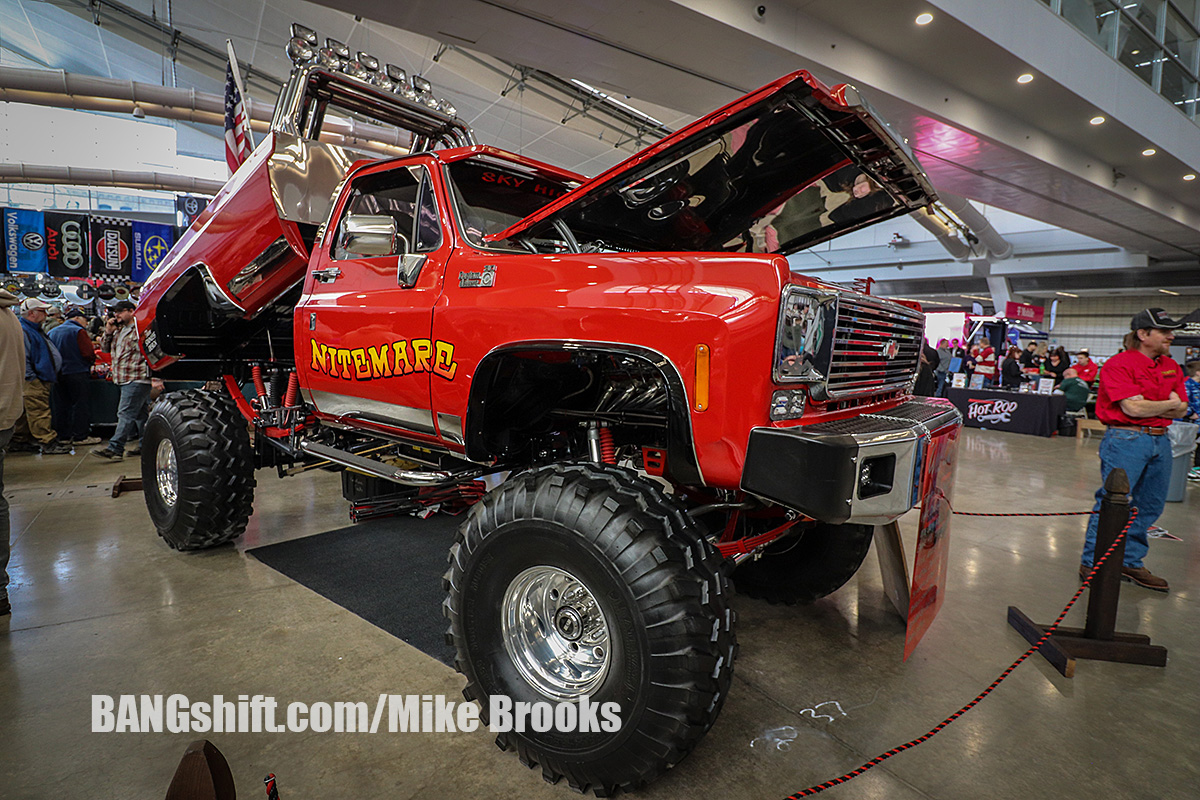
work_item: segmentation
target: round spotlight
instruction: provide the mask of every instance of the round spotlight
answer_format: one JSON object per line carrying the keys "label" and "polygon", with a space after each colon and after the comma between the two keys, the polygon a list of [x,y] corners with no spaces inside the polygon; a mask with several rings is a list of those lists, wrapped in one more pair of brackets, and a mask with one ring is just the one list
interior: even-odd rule
{"label": "round spotlight", "polygon": [[1183,176],[1183,180],[1187,181],[1191,181],[1196,179],[1197,175],[1193,173],[1188,174]]}
{"label": "round spotlight", "polygon": [[1033,79],[1033,75],[1029,73],[1023,73],[1017,79],[1018,84],[1025,84],[1030,83]]}
{"label": "round spotlight", "polygon": [[1089,120],[1090,124],[1096,126],[1103,124],[1107,119],[1103,116],[1095,116]]}
{"label": "round spotlight", "polygon": [[1143,150],[1141,154],[1147,157],[1155,155],[1157,151],[1155,148],[1148,148]]}
{"label": "round spotlight", "polygon": [[915,23],[918,25],[926,25],[933,21],[933,15],[927,12],[919,15],[915,19]]}
{"label": "round spotlight", "polygon": [[294,64],[300,64],[308,61],[313,58],[315,52],[313,47],[305,38],[299,37],[294,37],[288,41],[286,49],[287,55]]}

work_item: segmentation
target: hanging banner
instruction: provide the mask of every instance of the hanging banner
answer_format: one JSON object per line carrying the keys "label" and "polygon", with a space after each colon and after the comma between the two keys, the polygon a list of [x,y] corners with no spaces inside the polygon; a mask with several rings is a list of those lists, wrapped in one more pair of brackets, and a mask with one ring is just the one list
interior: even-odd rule
{"label": "hanging banner", "polygon": [[1044,318],[1044,307],[1008,301],[1006,304],[1005,317],[1009,319],[1037,323],[1041,323]]}
{"label": "hanging banner", "polygon": [[5,241],[6,268],[8,272],[46,273],[47,269],[45,228],[42,211],[25,209],[5,208],[3,212],[3,229]]}
{"label": "hanging banner", "polygon": [[1180,321],[1184,323],[1184,326],[1174,331],[1175,339],[1176,344],[1193,346],[1200,345],[1200,309],[1198,309],[1183,317]]}
{"label": "hanging banner", "polygon": [[173,226],[135,221],[132,228],[134,257],[131,276],[135,282],[144,283],[153,271],[167,254],[175,241]]}
{"label": "hanging banner", "polygon": [[131,278],[133,258],[132,223],[127,219],[93,216],[89,217],[90,240],[90,259],[92,276],[106,279],[125,280]]}
{"label": "hanging banner", "polygon": [[191,195],[176,195],[176,216],[180,229],[188,229],[196,219],[205,209],[209,201],[208,198]]}
{"label": "hanging banner", "polygon": [[51,276],[63,278],[87,278],[89,273],[88,242],[88,217],[84,215],[48,211],[44,213],[48,270]]}

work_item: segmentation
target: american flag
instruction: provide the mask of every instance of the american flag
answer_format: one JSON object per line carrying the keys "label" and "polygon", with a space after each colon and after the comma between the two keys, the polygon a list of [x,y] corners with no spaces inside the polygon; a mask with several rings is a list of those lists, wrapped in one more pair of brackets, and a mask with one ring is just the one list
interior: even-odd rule
{"label": "american flag", "polygon": [[224,124],[225,134],[225,157],[231,175],[237,170],[238,166],[248,158],[253,148],[248,118],[242,96],[234,76],[232,62],[227,62],[225,89],[225,120]]}

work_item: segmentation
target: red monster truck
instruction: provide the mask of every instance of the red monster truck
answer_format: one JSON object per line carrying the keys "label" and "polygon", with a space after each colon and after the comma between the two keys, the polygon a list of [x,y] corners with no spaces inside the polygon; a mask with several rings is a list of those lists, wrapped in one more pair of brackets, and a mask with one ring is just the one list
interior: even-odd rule
{"label": "red monster truck", "polygon": [[[499,742],[551,778],[602,794],[640,786],[682,759],[712,725],[728,693],[736,648],[726,575],[746,594],[791,603],[816,599],[844,585],[865,559],[874,529],[949,487],[960,419],[951,406],[910,396],[924,331],[920,310],[791,273],[785,254],[933,202],[926,178],[902,144],[847,85],[829,89],[803,71],[786,76],[697,121],[593,179],[473,142],[469,130],[428,95],[428,84],[296,44],[298,63],[276,109],[271,131],[145,285],[136,315],[144,350],[155,370],[219,387],[167,395],[154,406],[143,440],[142,470],[150,517],[169,546],[188,551],[227,543],[245,530],[259,467],[286,473],[316,464],[390,481],[392,500],[413,506],[469,493],[483,475],[510,473],[473,506],[450,549],[445,610],[468,700],[506,696],[517,702],[617,702],[621,724],[615,732],[502,732]],[[413,137],[409,156],[357,163],[345,148],[322,140],[323,125],[337,113],[400,128]]]}

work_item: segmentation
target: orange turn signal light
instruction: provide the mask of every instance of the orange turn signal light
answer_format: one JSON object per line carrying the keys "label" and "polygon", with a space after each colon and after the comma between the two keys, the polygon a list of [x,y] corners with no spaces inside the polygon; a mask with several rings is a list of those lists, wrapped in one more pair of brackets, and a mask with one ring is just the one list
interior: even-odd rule
{"label": "orange turn signal light", "polygon": [[696,346],[695,355],[695,371],[694,392],[695,402],[694,406],[696,411],[703,411],[707,409],[709,401],[710,355],[710,348],[706,345],[701,344]]}

